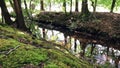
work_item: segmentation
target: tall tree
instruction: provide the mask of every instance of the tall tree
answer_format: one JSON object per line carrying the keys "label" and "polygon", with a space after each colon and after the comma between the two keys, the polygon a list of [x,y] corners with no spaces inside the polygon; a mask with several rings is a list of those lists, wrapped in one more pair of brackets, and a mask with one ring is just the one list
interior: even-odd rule
{"label": "tall tree", "polygon": [[86,0],[82,0],[82,9],[81,10],[82,14],[88,14],[89,12],[88,7],[88,3],[87,2],[89,1]]}
{"label": "tall tree", "polygon": [[70,14],[72,11],[72,2],[73,4],[72,0],[70,0]]}
{"label": "tall tree", "polygon": [[110,12],[112,13],[114,9],[116,1],[117,0],[112,0],[111,8]]}
{"label": "tall tree", "polygon": [[[44,8],[44,1],[42,0],[40,0],[40,10],[42,11],[46,10]],[[46,31],[43,27],[42,29],[43,37],[45,40],[46,36]]]}
{"label": "tall tree", "polygon": [[76,1],[75,4],[75,11],[78,12],[78,0],[74,0]]}
{"label": "tall tree", "polygon": [[41,11],[44,11],[44,1],[42,0],[40,0],[40,7]]}
{"label": "tall tree", "polygon": [[67,12],[66,7],[66,0],[63,1],[63,6],[65,13]]}
{"label": "tall tree", "polygon": [[88,9],[88,2],[87,4],[88,0],[82,0],[82,4],[81,13],[82,20],[85,21],[89,20],[90,13]]}
{"label": "tall tree", "polygon": [[3,16],[5,20],[5,24],[6,22],[9,26],[10,25],[12,24],[12,20],[10,19],[10,15],[7,9],[7,7],[5,3],[5,0],[0,0],[0,5],[2,12],[2,16]]}
{"label": "tall tree", "polygon": [[15,12],[16,14],[16,18],[17,28],[24,30],[27,30],[24,20],[24,18],[22,12],[21,4],[21,0],[13,0],[14,4]]}

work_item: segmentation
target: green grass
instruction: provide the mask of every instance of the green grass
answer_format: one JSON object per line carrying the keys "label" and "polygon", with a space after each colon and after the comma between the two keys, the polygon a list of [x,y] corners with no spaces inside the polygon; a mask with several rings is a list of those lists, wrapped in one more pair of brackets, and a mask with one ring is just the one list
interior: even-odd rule
{"label": "green grass", "polygon": [[[61,49],[56,48],[56,45],[57,44],[50,44],[50,43],[43,40],[33,39],[31,38],[33,37],[25,32],[20,32],[22,31],[15,29],[17,28],[14,28],[7,26],[0,25],[0,66],[1,64],[3,68],[20,68],[27,64],[32,64],[37,67],[40,63],[43,63],[44,64],[44,68],[84,68],[82,67],[87,68],[93,68],[93,66],[88,63],[88,62],[77,58],[68,52],[67,51],[67,50],[63,48]],[[8,54],[7,54],[8,52],[16,47],[18,46],[19,46],[19,47],[12,51]],[[62,48],[58,46],[57,46],[57,47]],[[38,47],[35,46],[37,45]]]}

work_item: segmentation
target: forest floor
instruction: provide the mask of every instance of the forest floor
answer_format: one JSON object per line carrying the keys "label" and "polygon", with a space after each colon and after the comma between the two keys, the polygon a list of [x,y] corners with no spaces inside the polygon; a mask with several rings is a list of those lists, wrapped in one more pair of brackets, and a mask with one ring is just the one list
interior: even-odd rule
{"label": "forest floor", "polygon": [[[107,34],[108,35],[104,39],[110,38],[111,41],[115,41],[113,40],[114,38],[118,41],[117,44],[118,45],[120,45],[120,40],[119,42],[120,38],[120,14],[115,13],[103,12],[99,12],[99,13],[97,12],[93,14],[91,13],[92,14],[88,17],[89,19],[87,21],[82,18],[80,13],[76,12],[70,13],[72,14],[68,13],[66,14],[62,12],[42,12],[37,16],[40,21],[45,21],[53,23],[55,23],[67,26],[73,29],[78,29],[82,27],[87,28],[88,31],[90,32],[94,31],[93,33],[94,33],[93,35],[95,35],[95,32],[96,31],[98,31],[96,35],[100,33],[98,32],[102,32]],[[105,35],[102,36],[106,36],[107,35]],[[115,45],[116,45],[116,44],[112,43]],[[107,41],[108,43],[108,40]]]}
{"label": "forest floor", "polygon": [[86,60],[80,59],[79,59],[73,55],[67,50],[59,45],[46,41],[42,39],[37,39],[35,38],[31,35],[25,32],[24,32],[12,27],[4,25],[0,25],[0,68],[84,68],[82,67],[89,68],[93,68],[93,65],[88,63]]}

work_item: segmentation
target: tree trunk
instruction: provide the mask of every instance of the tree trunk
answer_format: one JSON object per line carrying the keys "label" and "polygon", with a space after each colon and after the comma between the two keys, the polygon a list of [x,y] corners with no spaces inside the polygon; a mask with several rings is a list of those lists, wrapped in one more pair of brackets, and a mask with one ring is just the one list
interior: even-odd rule
{"label": "tree trunk", "polygon": [[63,6],[65,13],[67,12],[66,7],[66,0],[64,0],[63,5]]}
{"label": "tree trunk", "polygon": [[67,43],[67,36],[68,35],[64,34],[64,44],[66,47]]}
{"label": "tree trunk", "polygon": [[88,7],[87,0],[82,0],[82,3],[81,14],[82,21],[88,21],[90,18],[90,13],[88,9]]}
{"label": "tree trunk", "polygon": [[46,32],[44,28],[42,29],[43,35],[44,40],[46,37]]}
{"label": "tree trunk", "polygon": [[31,10],[32,0],[30,0],[29,6],[29,10],[30,8]]}
{"label": "tree trunk", "polygon": [[78,0],[74,0],[76,1],[75,4],[75,12],[78,12]]}
{"label": "tree trunk", "polygon": [[109,54],[109,46],[107,46],[107,57]]}
{"label": "tree trunk", "polygon": [[44,1],[42,0],[40,0],[40,7],[41,11],[44,11]]}
{"label": "tree trunk", "polygon": [[74,49],[75,53],[77,50],[77,46],[76,39],[74,39]]}
{"label": "tree trunk", "polygon": [[13,23],[11,19],[10,20],[10,15],[7,9],[7,7],[5,3],[5,0],[0,0],[0,5],[3,17],[4,17],[5,21],[6,24],[11,25]]}
{"label": "tree trunk", "polygon": [[2,11],[1,11],[2,23],[5,24],[4,19],[4,17]]}
{"label": "tree trunk", "polygon": [[72,11],[72,0],[70,0],[70,14]]}
{"label": "tree trunk", "polygon": [[82,0],[82,8],[81,13],[87,15],[89,12],[88,7],[87,0]]}
{"label": "tree trunk", "polygon": [[95,0],[95,2],[92,0],[91,0],[93,9],[93,13],[95,13],[96,12],[97,0]]}
{"label": "tree trunk", "polygon": [[17,28],[24,30],[27,30],[24,20],[22,12],[21,4],[21,0],[12,0],[14,1],[14,5],[16,16]]}
{"label": "tree trunk", "polygon": [[24,0],[25,9],[27,14],[29,18],[29,19],[33,19],[32,16],[28,10],[28,9],[27,5],[26,0]]}
{"label": "tree trunk", "polygon": [[14,5],[12,0],[9,0],[10,4],[12,7],[15,12],[15,10]]}
{"label": "tree trunk", "polygon": [[112,3],[110,12],[113,13],[114,8],[115,6],[116,0],[112,0]]}

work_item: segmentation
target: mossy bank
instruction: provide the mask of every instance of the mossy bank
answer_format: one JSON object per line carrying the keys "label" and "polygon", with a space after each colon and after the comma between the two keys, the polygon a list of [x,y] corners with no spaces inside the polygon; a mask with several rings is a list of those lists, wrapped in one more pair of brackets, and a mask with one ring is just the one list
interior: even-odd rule
{"label": "mossy bank", "polygon": [[41,39],[41,41],[39,38],[39,40],[32,37],[33,36],[25,32],[23,32],[15,28],[10,27],[5,25],[0,25],[0,66],[3,68],[30,68],[28,67],[37,68],[93,68],[93,66],[88,63],[88,62],[77,58],[71,54],[65,49],[56,45]]}

